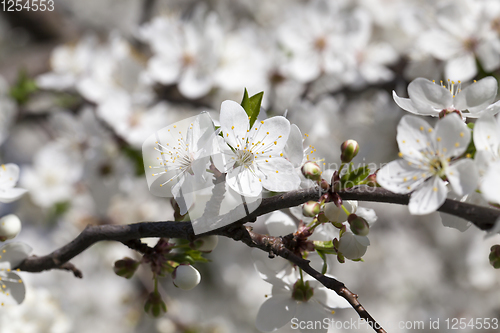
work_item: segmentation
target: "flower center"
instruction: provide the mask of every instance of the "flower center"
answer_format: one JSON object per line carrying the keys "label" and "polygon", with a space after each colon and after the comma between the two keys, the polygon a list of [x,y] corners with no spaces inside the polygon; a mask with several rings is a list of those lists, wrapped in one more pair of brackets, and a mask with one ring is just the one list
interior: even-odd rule
{"label": "flower center", "polygon": [[238,150],[236,151],[237,161],[234,165],[235,168],[240,166],[244,166],[248,168],[250,166],[251,166],[254,160],[254,154],[249,150],[243,149],[245,150]]}
{"label": "flower center", "polygon": [[305,281],[305,282],[301,279],[300,279],[294,284],[292,292],[292,298],[298,301],[305,302],[306,302],[313,296],[314,292],[313,288],[310,287],[309,282],[310,281]]}
{"label": "flower center", "polygon": [[445,169],[448,165],[447,161],[443,160],[442,158],[436,157],[429,161],[429,171],[433,174],[438,176],[439,177],[444,177],[445,175]]}
{"label": "flower center", "polygon": [[322,51],[326,48],[327,43],[325,38],[323,37],[318,37],[314,42],[314,47],[316,50],[321,52]]}

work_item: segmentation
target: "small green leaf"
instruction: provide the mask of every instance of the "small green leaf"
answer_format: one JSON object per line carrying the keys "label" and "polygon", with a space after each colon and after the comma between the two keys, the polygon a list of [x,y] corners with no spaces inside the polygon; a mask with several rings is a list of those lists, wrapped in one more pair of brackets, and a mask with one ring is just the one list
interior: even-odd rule
{"label": "small green leaf", "polygon": [[134,164],[135,169],[135,173],[138,177],[145,174],[144,164],[143,160],[142,153],[141,151],[134,148],[131,146],[127,145],[122,147],[122,151]]}
{"label": "small green leaf", "polygon": [[261,105],[264,92],[261,92],[249,97],[246,89],[245,87],[243,99],[241,103],[242,106],[247,114],[250,118],[250,127],[252,127],[256,120],[260,112]]}
{"label": "small green leaf", "polygon": [[11,87],[10,92],[10,96],[17,101],[18,104],[22,105],[28,102],[31,94],[35,92],[38,88],[35,82],[32,78],[29,78],[25,69],[19,71],[17,80],[15,84]]}
{"label": "small green leaf", "polygon": [[370,173],[370,171],[369,167],[365,165],[355,170],[348,172],[342,176],[341,181],[342,187],[345,188],[346,186],[351,187],[358,185],[365,179],[367,178]]}

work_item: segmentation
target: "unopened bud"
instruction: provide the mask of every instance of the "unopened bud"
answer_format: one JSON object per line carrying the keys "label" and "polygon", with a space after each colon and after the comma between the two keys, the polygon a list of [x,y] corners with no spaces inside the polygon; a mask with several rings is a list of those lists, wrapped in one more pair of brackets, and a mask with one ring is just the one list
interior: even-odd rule
{"label": "unopened bud", "polygon": [[126,258],[119,260],[115,262],[113,269],[115,273],[116,274],[125,278],[130,279],[133,275],[137,269],[140,263],[137,261],[128,257],[124,257]]}
{"label": "unopened bud", "polygon": [[189,265],[178,265],[175,269],[172,275],[174,285],[179,288],[185,290],[189,290],[195,288],[199,284],[201,280],[201,276],[199,272],[193,266]]}
{"label": "unopened bud", "polygon": [[200,238],[195,241],[195,249],[196,249],[202,252],[208,253],[212,251],[217,246],[218,242],[218,236],[216,235],[211,235],[209,236],[204,236]]}
{"label": "unopened bud", "polygon": [[158,291],[154,291],[156,292],[151,292],[148,296],[148,297],[144,306],[144,311],[154,317],[158,317],[167,312],[167,308],[165,303],[164,303],[160,294]]}
{"label": "unopened bud", "polygon": [[356,235],[360,236],[364,236],[368,235],[369,231],[369,225],[365,219],[355,214],[350,214],[348,218],[348,223],[349,221],[351,231]]}
{"label": "unopened bud", "polygon": [[304,203],[302,212],[304,216],[309,217],[313,217],[317,215],[320,211],[321,207],[319,203],[315,201],[309,201],[305,203]]}
{"label": "unopened bud", "polygon": [[491,247],[490,252],[491,250],[489,257],[490,264],[496,269],[500,268],[500,245],[495,245]]}
{"label": "unopened bud", "polygon": [[359,150],[359,144],[354,140],[349,139],[342,143],[341,148],[341,160],[343,163],[347,163],[351,162],[354,157],[358,154]]}
{"label": "unopened bud", "polygon": [[307,178],[316,181],[320,181],[321,179],[321,170],[317,163],[311,161],[307,161],[302,167],[301,170],[303,175]]}
{"label": "unopened bud", "polygon": [[10,214],[5,216],[0,219],[0,241],[5,241],[9,239],[11,239],[17,236],[21,230],[21,222],[19,218],[15,215],[14,214]]}

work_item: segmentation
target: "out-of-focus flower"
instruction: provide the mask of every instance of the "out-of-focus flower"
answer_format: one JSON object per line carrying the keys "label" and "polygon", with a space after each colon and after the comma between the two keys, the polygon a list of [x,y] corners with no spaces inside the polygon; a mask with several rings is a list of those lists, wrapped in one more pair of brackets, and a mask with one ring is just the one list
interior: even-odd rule
{"label": "out-of-focus flower", "polygon": [[287,21],[281,25],[278,31],[278,39],[285,51],[290,53],[290,60],[283,65],[284,71],[299,82],[308,82],[318,78],[322,74],[337,74],[343,69],[342,54],[338,51],[343,49],[344,43],[341,24],[342,20],[337,4],[331,2],[317,1],[313,1],[310,6],[294,8],[291,15]]}
{"label": "out-of-focus flower", "polygon": [[25,297],[25,287],[22,279],[12,270],[15,268],[28,257],[32,250],[31,247],[24,243],[16,242],[12,242],[5,245],[0,248],[0,305],[17,304],[22,303]]}
{"label": "out-of-focus flower", "polygon": [[182,20],[177,16],[168,18],[164,17],[157,18],[140,29],[140,36],[151,45],[154,54],[148,63],[148,72],[152,79],[165,85],[177,84],[179,91],[188,98],[198,98],[208,93],[214,84],[215,76],[218,66],[223,38],[223,33],[217,15],[213,13],[207,14],[198,6],[191,20],[187,21]]}
{"label": "out-of-focus flower", "polygon": [[438,116],[442,113],[458,112],[462,117],[477,118],[486,115],[494,115],[500,111],[500,102],[490,104],[496,99],[498,83],[496,79],[492,77],[487,77],[479,81],[473,83],[462,90],[460,82],[448,81],[448,86],[440,85],[423,78],[418,78],[412,81],[408,87],[408,92],[409,98],[401,98],[393,91],[394,101],[403,109],[409,112],[419,115],[434,116]]}
{"label": "out-of-focus flower", "polygon": [[476,55],[486,73],[491,72],[500,66],[500,44],[490,31],[491,21],[486,18],[483,12],[482,2],[472,1],[461,1],[461,3],[451,2],[440,8],[436,19],[439,26],[420,35],[420,47],[436,58],[445,61],[445,76],[454,80],[470,80],[477,74]]}
{"label": "out-of-focus flower", "polygon": [[7,164],[2,164],[0,167],[0,202],[7,203],[14,201],[18,199],[28,191],[26,189],[18,188],[14,188],[19,178],[19,167],[14,164],[11,163]]}
{"label": "out-of-focus flower", "polygon": [[88,75],[90,69],[93,65],[96,50],[98,43],[97,37],[93,35],[87,35],[80,40],[76,45],[62,45],[55,48],[52,52],[50,63],[53,71],[40,75],[36,80],[38,86],[45,89],[52,89],[59,90],[74,89],[78,81],[86,75]]}
{"label": "out-of-focus flower", "polygon": [[0,131],[0,146],[7,137],[16,113],[16,103],[8,95],[9,88],[7,83],[1,75],[0,78]]}
{"label": "out-of-focus flower", "polygon": [[283,157],[282,151],[287,141],[290,130],[290,122],[285,118],[279,116],[257,122],[250,128],[248,116],[241,105],[232,101],[224,101],[221,106],[220,121],[224,139],[233,149],[223,148],[226,162],[224,170],[227,174],[226,181],[231,188],[238,193],[252,197],[259,196],[264,188],[270,191],[282,192],[294,190],[299,186],[300,180],[291,163]]}
{"label": "out-of-focus flower", "polygon": [[53,142],[47,145],[35,155],[33,166],[29,166],[25,168],[21,182],[30,192],[30,196],[34,203],[41,207],[47,208],[57,203],[67,201],[71,199],[74,192],[74,185],[80,178],[82,174],[82,163],[81,156],[65,141]]}
{"label": "out-of-focus flower", "polygon": [[61,307],[59,303],[54,296],[54,292],[44,288],[31,288],[28,282],[27,289],[26,298],[21,306],[2,307],[0,313],[0,331],[12,333],[66,333],[75,332],[72,322],[69,317]]}
{"label": "out-of-focus flower", "polygon": [[467,149],[471,136],[470,130],[457,114],[451,114],[438,121],[435,130],[426,122],[419,118],[412,116],[404,116],[398,126],[397,140],[400,151],[399,156],[404,159],[392,161],[377,172],[377,182],[383,187],[393,192],[404,194],[413,192],[410,199],[409,208],[411,214],[419,215],[428,214],[437,210],[445,201],[447,194],[446,179],[457,194],[463,196],[475,190],[478,185],[478,177],[476,167],[472,159],[467,159],[451,162],[451,158],[460,157]]}

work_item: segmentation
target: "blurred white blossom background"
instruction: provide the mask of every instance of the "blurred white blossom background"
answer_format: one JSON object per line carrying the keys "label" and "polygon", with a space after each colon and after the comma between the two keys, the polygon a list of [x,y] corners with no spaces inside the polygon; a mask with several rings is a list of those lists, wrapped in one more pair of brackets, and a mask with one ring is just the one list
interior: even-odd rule
{"label": "blurred white blossom background", "polygon": [[[468,82],[489,75],[500,75],[500,2],[495,0],[310,0],[234,0],[96,1],[56,0],[54,12],[0,12],[0,162],[20,165],[20,186],[29,192],[16,203],[0,204],[0,216],[15,212],[24,224],[18,239],[31,245],[35,255],[45,255],[75,238],[87,224],[125,224],[143,221],[173,220],[173,210],[168,199],[155,197],[149,193],[141,159],[141,144],[151,133],[174,122],[207,111],[217,120],[221,102],[228,99],[240,102],[245,87],[251,95],[264,90],[263,106],[268,116],[284,114],[308,136],[305,143],[317,149],[311,158],[340,166],[340,143],[354,138],[361,146],[357,161],[381,166],[397,157],[396,126],[404,113],[392,100],[392,90],[405,97],[408,82],[417,77]],[[272,289],[254,270],[248,246],[221,238],[217,248],[208,256],[213,262],[196,266],[202,274],[202,283],[193,291],[178,290],[167,277],[161,287],[169,312],[159,320],[148,317],[143,310],[143,302],[154,281],[145,269],[128,281],[114,274],[111,266],[117,259],[138,256],[120,243],[100,242],[71,261],[85,274],[82,280],[65,271],[21,274],[27,286],[27,297],[23,305],[0,308],[0,332],[12,333],[189,332],[255,332],[256,312]],[[437,213],[418,217],[410,216],[406,206],[363,203],[377,212],[378,222],[371,230],[371,243],[363,262],[332,263],[334,275],[360,297],[361,303],[381,324],[441,318],[498,318],[500,314],[500,273],[488,264],[489,247],[500,241],[499,235],[484,240],[484,233],[473,227],[463,233],[443,226]],[[334,315],[339,321],[357,317],[353,309],[342,309]],[[255,223],[256,231],[264,232],[265,215]],[[370,331],[365,329],[329,330],[333,332]],[[296,332],[287,325],[277,332]]]}

